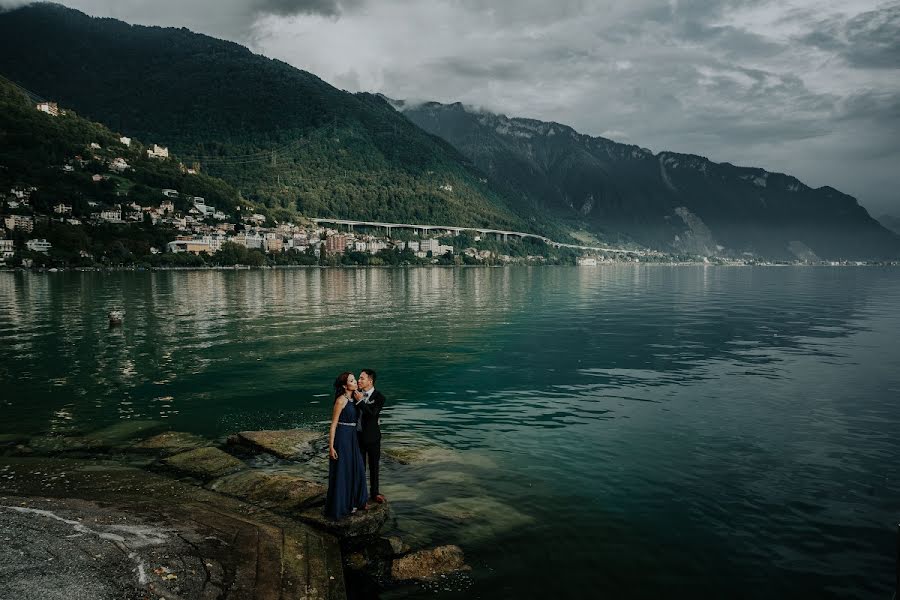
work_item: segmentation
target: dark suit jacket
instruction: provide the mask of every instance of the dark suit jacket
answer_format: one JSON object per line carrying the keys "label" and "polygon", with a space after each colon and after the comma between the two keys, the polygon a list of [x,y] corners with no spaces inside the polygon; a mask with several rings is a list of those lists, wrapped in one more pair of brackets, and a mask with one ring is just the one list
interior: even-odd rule
{"label": "dark suit jacket", "polygon": [[381,432],[379,422],[379,415],[385,404],[386,400],[384,395],[376,388],[370,398],[371,404],[360,402],[356,405],[358,410],[362,413],[361,420],[362,429],[359,433],[359,438],[361,443],[376,443],[381,441]]}

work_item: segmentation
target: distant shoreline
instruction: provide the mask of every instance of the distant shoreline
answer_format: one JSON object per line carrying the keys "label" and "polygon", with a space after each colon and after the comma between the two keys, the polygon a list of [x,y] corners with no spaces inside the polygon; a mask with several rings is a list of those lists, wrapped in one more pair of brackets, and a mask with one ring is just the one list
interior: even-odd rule
{"label": "distant shoreline", "polygon": [[156,267],[96,267],[42,268],[0,268],[0,272],[15,273],[100,272],[146,272],[219,271],[226,272],[280,270],[340,270],[433,268],[448,269],[517,268],[521,267],[532,268],[568,268],[590,270],[622,266],[653,267],[727,267],[731,268],[766,267],[800,267],[809,268],[813,267],[824,268],[847,267],[899,267],[900,262],[869,262],[849,261],[836,264],[818,263],[754,263],[750,264],[730,263],[706,263],[698,262],[664,262],[619,262],[589,266],[573,265],[522,264],[480,265],[303,265],[240,266],[234,267],[214,266]]}

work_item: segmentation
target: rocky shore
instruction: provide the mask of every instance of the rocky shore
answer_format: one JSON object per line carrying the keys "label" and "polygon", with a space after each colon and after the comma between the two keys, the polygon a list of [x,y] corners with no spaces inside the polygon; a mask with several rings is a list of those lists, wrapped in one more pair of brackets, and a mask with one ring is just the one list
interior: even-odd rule
{"label": "rocky shore", "polygon": [[[189,433],[162,431],[160,422],[124,421],[100,430],[79,435],[25,436],[0,433],[0,598],[33,599],[89,597],[98,599],[313,598],[334,599],[376,597],[379,591],[412,582],[426,583],[468,570],[462,549],[454,545],[415,549],[399,538],[380,535],[392,511],[389,503],[377,504],[335,523],[322,515],[328,475],[321,477],[326,437],[320,432],[296,430],[238,432],[220,444]],[[320,476],[306,478],[267,467],[281,463],[303,463]],[[415,458],[416,452],[411,451],[394,459],[405,463]]]}

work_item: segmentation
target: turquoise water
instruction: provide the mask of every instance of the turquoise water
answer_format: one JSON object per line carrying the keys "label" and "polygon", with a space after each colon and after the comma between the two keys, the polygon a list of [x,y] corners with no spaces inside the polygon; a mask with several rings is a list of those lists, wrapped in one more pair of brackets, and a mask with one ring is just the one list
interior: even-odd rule
{"label": "turquoise water", "polygon": [[[890,598],[894,579],[895,530],[900,516],[900,351],[900,271],[874,268],[756,268],[623,266],[595,268],[452,268],[125,273],[0,273],[0,433],[90,430],[121,419],[150,419],[215,438],[246,428],[327,427],[330,382],[340,371],[374,367],[389,402],[383,421],[386,447],[426,447],[426,462],[408,465],[385,461],[381,480],[395,512],[390,528],[416,545],[459,543],[474,571],[431,588],[399,588],[383,597],[551,598],[684,596],[744,598]],[[109,330],[106,315],[114,307],[127,310],[124,327]]]}

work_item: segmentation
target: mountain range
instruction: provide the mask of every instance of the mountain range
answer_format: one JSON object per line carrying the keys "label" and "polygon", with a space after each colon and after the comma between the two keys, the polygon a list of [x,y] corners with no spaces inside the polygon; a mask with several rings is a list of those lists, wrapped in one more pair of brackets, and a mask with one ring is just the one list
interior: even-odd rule
{"label": "mountain range", "polygon": [[0,36],[6,48],[0,56],[0,73],[44,98],[57,101],[118,132],[168,146],[187,161],[198,161],[203,171],[220,178],[238,190],[239,198],[280,219],[296,215],[494,227],[536,232],[565,241],[585,239],[638,244],[682,254],[754,255],[775,258],[900,258],[900,238],[872,219],[854,198],[829,187],[813,189],[789,175],[711,161],[699,156],[649,150],[579,133],[567,125],[498,115],[457,104],[411,104],[372,94],[343,92],[304,70],[255,54],[240,45],[181,29],[138,26],[107,18],[95,18],[59,5],[42,3],[0,12]]}
{"label": "mountain range", "polygon": [[899,238],[876,221],[852,197],[829,187],[813,189],[790,175],[711,161],[701,156],[666,151],[655,154],[647,149],[581,133],[559,123],[509,117],[466,106],[462,104],[390,102],[421,128],[445,139],[476,164],[518,206],[540,211],[611,240],[632,239],[649,246],[693,254],[750,253],[779,259],[896,256]]}

